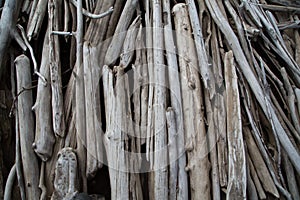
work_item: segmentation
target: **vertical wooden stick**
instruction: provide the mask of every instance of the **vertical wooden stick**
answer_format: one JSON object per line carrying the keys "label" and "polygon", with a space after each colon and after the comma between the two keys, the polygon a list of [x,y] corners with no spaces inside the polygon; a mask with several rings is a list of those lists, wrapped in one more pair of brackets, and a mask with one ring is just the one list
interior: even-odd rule
{"label": "vertical wooden stick", "polygon": [[17,93],[21,93],[18,97],[18,116],[20,135],[20,140],[22,159],[24,175],[26,194],[27,199],[38,200],[40,196],[39,183],[39,171],[38,162],[34,152],[32,148],[32,144],[34,140],[34,121],[33,114],[31,108],[33,104],[32,97],[32,90],[24,90],[24,88],[31,88],[31,80],[30,63],[29,59],[24,55],[20,55],[15,60],[17,79]]}

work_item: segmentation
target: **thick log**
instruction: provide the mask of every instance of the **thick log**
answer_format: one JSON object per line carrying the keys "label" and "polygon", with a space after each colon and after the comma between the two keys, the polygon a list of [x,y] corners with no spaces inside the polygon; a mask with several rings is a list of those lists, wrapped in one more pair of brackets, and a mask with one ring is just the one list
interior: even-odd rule
{"label": "thick log", "polygon": [[247,176],[246,171],[246,165],[245,150],[243,140],[242,127],[239,94],[237,78],[236,69],[232,52],[230,51],[225,54],[225,59],[224,63],[225,73],[226,100],[227,116],[227,128],[228,150],[228,183],[226,199],[246,199]]}
{"label": "thick log", "polygon": [[32,97],[32,91],[27,89],[31,87],[31,80],[30,63],[29,59],[24,55],[20,55],[15,60],[17,80],[17,94],[21,93],[18,97],[18,116],[20,136],[20,140],[22,159],[24,176],[26,195],[27,199],[38,200],[40,196],[39,183],[39,173],[38,162],[33,149],[32,148],[32,144],[34,140],[34,121],[33,114],[31,108],[33,104]]}
{"label": "thick log", "polygon": [[[33,148],[42,161],[46,162],[52,155],[53,147],[55,140],[52,123],[52,119],[51,94],[51,88],[50,84],[45,85],[41,79],[39,79],[38,82],[37,94],[36,101],[32,109],[35,113],[36,119],[36,123],[35,140],[33,144]],[[50,62],[48,52],[49,54],[49,38],[45,37],[43,49],[43,57],[41,63],[40,69],[40,73],[48,80],[50,79]]]}
{"label": "thick log", "polygon": [[174,15],[176,34],[177,45],[179,57],[179,65],[180,69],[181,85],[183,108],[183,116],[185,136],[185,149],[187,150],[188,162],[186,169],[188,171],[191,190],[191,199],[196,199],[200,197],[203,199],[210,199],[210,189],[209,166],[206,134],[204,120],[204,114],[202,109],[203,105],[203,99],[201,98],[202,90],[199,75],[198,77],[197,61],[197,57],[193,40],[191,27],[188,16],[187,8],[185,4],[178,4],[174,6],[172,11]]}

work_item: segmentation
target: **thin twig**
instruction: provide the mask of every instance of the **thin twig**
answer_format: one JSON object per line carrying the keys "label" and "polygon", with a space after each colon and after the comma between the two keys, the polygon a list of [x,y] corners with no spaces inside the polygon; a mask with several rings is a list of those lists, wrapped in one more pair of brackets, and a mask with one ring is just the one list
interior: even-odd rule
{"label": "thin twig", "polygon": [[32,47],[30,45],[26,36],[26,34],[23,27],[19,24],[17,24],[17,26],[20,30],[24,41],[26,45],[30,52],[34,67],[34,74],[35,74],[40,78],[41,78],[42,81],[44,86],[48,85],[47,84],[47,81],[45,77],[41,74],[38,71],[37,63],[36,61]]}
{"label": "thin twig", "polygon": [[10,171],[9,175],[7,179],[6,186],[5,184],[4,200],[10,200],[12,199],[11,196],[13,188],[13,184],[16,176],[16,164],[14,164]]}
{"label": "thin twig", "polygon": [[74,34],[72,32],[62,31],[52,31],[51,34],[60,35],[67,36],[71,36]]}
{"label": "thin twig", "polygon": [[32,86],[30,87],[23,87],[21,91],[19,92],[18,93],[13,99],[12,107],[11,108],[9,113],[9,117],[12,117],[13,116],[13,112],[16,106],[15,105],[15,104],[17,100],[19,95],[21,95],[24,91],[33,89],[37,87],[38,86]]}
{"label": "thin twig", "polygon": [[[93,19],[99,19],[104,17],[112,13],[114,9],[112,8],[114,7],[110,7],[108,10],[100,14],[95,14],[91,13],[85,9],[83,7],[82,10],[82,14]],[[73,0],[71,0],[71,2],[76,8],[77,6],[77,1]]]}

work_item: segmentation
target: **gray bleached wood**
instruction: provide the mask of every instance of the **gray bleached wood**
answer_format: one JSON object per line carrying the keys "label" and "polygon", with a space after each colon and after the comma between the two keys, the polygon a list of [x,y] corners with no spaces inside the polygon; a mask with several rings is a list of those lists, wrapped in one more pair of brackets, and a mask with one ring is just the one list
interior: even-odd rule
{"label": "gray bleached wood", "polygon": [[63,107],[62,81],[61,75],[60,50],[59,39],[57,35],[51,34],[53,30],[59,30],[59,22],[61,2],[60,0],[50,0],[48,4],[49,20],[49,30],[48,34],[49,40],[49,52],[50,72],[52,96],[52,116],[53,130],[56,136],[63,137],[65,136],[65,125]]}
{"label": "gray bleached wood", "polygon": [[114,34],[110,44],[107,50],[105,58],[105,64],[108,65],[112,65],[118,58],[122,49],[123,43],[126,36],[126,31],[130,24],[132,18],[137,6],[138,0],[128,0],[130,1],[126,1],[126,3],[119,20]]}
{"label": "gray bleached wood", "polygon": [[244,145],[243,140],[241,116],[240,104],[239,95],[238,84],[237,80],[236,67],[234,63],[233,53],[230,51],[225,54],[225,59],[224,63],[225,71],[226,102],[227,114],[227,128],[228,150],[228,185],[227,190],[226,199],[246,199],[247,176],[246,171],[246,162]]}
{"label": "gray bleached wood", "polygon": [[[173,181],[180,183],[177,187],[177,199],[188,199],[188,183],[187,172],[185,171],[186,161],[186,155],[184,147],[184,133],[183,124],[182,101],[180,85],[179,68],[177,59],[175,43],[173,36],[174,31],[172,27],[171,14],[170,1],[168,0],[163,1],[164,25],[164,42],[166,51],[167,63],[167,71],[169,82],[168,86],[170,90],[171,105],[174,113],[175,113],[176,135],[177,133],[176,141],[178,161],[173,161],[178,163],[178,177]],[[175,183],[169,182],[170,185]],[[174,199],[172,196],[170,199]]]}
{"label": "gray bleached wood", "polygon": [[39,183],[39,174],[38,161],[34,152],[32,148],[32,144],[34,140],[34,121],[33,114],[31,108],[33,104],[32,97],[32,91],[23,88],[31,88],[31,81],[30,62],[28,58],[24,55],[20,55],[15,59],[17,83],[17,91],[18,95],[21,91],[23,91],[18,97],[18,116],[20,136],[20,142],[22,159],[25,185],[26,195],[27,199],[38,200],[40,196]]}
{"label": "gray bleached wood", "polygon": [[[33,144],[33,148],[42,161],[46,162],[52,155],[53,147],[55,140],[52,123],[52,119],[51,94],[51,86],[48,84],[44,85],[42,80],[39,78],[38,83],[37,94],[36,101],[32,109],[35,113],[36,118],[35,135],[35,139]],[[49,38],[45,37],[44,41],[43,52],[43,56],[40,67],[40,72],[48,81],[50,78],[50,68],[49,53],[48,55],[49,49]]]}
{"label": "gray bleached wood", "polygon": [[[255,96],[266,116],[269,116],[267,107],[264,93],[253,72],[242,50],[237,38],[234,33],[228,22],[222,14],[220,9],[215,0],[205,0],[206,4],[211,15],[217,25],[225,37],[232,49],[235,58],[241,71],[244,75],[252,90]],[[280,142],[283,147],[287,153],[291,161],[296,169],[299,174],[300,172],[300,156],[296,149],[289,138],[287,134],[283,128],[272,106],[271,106],[269,110]]]}
{"label": "gray bleached wood", "polygon": [[209,172],[210,168],[207,153],[207,141],[204,120],[203,103],[203,99],[201,98],[202,90],[199,76],[198,75],[196,51],[192,37],[191,26],[189,22],[188,13],[186,5],[181,3],[175,5],[172,10],[174,17],[176,33],[176,38],[179,57],[179,64],[181,81],[181,85],[183,108],[183,116],[185,139],[185,148],[187,151],[188,162],[185,169],[188,171],[191,190],[191,199],[196,199],[200,197],[203,199],[211,199],[210,188],[210,181]]}

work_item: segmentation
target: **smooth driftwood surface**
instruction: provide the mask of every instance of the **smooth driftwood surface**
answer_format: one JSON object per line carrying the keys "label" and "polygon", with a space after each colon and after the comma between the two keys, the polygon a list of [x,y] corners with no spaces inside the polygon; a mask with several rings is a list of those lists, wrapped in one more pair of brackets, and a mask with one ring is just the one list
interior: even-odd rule
{"label": "smooth driftwood surface", "polygon": [[38,161],[33,149],[32,144],[34,140],[34,120],[33,113],[31,109],[33,103],[31,87],[31,83],[30,62],[28,58],[24,55],[20,55],[15,59],[17,82],[17,94],[19,94],[18,99],[18,103],[17,107],[18,111],[18,117],[20,136],[20,142],[22,159],[25,185],[26,195],[27,199],[38,200],[40,196],[39,183],[39,170]]}
{"label": "smooth driftwood surface", "polygon": [[0,27],[0,76],[1,78],[5,70],[4,68],[5,66],[4,59],[6,55],[7,49],[10,44],[10,42],[12,38],[13,31],[15,30],[15,26],[18,18],[17,16],[19,13],[22,1],[12,0],[7,0],[9,1],[5,1],[3,9],[1,14]]}

